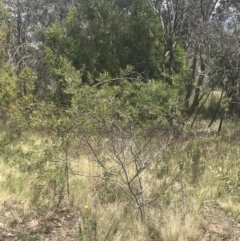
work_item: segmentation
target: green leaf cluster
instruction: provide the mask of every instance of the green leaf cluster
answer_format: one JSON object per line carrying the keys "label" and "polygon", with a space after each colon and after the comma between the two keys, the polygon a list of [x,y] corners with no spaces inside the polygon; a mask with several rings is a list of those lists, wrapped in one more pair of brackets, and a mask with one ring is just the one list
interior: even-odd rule
{"label": "green leaf cluster", "polygon": [[[46,35],[46,41],[47,51],[52,50],[53,54],[52,58],[48,60],[50,64],[56,65],[55,60],[62,56],[68,59],[77,70],[85,67],[86,71],[92,74],[94,78],[98,77],[100,73],[107,71],[110,75],[115,76],[120,74],[121,69],[125,69],[129,65],[134,66],[135,71],[147,78],[159,78],[161,74],[159,69],[163,60],[163,47],[161,31],[161,27],[157,17],[145,1],[139,0],[135,1],[126,9],[112,5],[110,1],[102,0],[99,1],[92,0],[88,1],[81,1],[76,8],[71,9],[65,22],[62,26],[58,22],[48,29]],[[82,76],[85,83],[90,82],[86,73]]]}

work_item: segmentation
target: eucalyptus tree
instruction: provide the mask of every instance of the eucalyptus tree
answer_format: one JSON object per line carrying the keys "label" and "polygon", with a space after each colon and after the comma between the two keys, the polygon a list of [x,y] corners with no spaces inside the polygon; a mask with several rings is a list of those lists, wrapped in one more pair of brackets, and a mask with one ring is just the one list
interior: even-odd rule
{"label": "eucalyptus tree", "polygon": [[[186,94],[185,101],[185,106],[189,115],[193,114],[199,106],[200,101],[204,96],[213,90],[216,86],[221,87],[224,81],[229,78],[229,69],[230,65],[226,66],[225,64],[230,61],[232,63],[236,59],[237,45],[237,33],[236,29],[239,22],[239,13],[240,3],[237,1],[213,0],[209,1],[201,0],[190,1],[186,0],[147,0],[148,2],[158,15],[163,29],[163,37],[165,45],[165,54],[166,58],[165,65],[170,77],[172,72],[172,61],[174,58],[174,53],[173,51],[176,41],[179,41],[186,52],[188,57],[187,65],[191,73],[191,77],[184,82]],[[232,50],[229,53],[227,46],[225,35],[228,35],[232,42],[235,42],[235,55]],[[236,73],[236,64],[234,73]],[[223,52],[228,54],[222,55]]]}
{"label": "eucalyptus tree", "polygon": [[[105,0],[98,1],[94,0],[88,1],[84,0],[79,2],[76,6],[71,9],[65,21],[64,25],[57,23],[53,24],[46,32],[45,45],[46,58],[53,71],[53,75],[57,81],[59,99],[65,99],[64,90],[66,87],[66,82],[59,73],[54,71],[64,67],[61,64],[61,56],[69,60],[73,67],[84,72],[83,77],[83,84],[95,84],[100,85],[98,78],[100,74],[107,72],[113,77],[111,83],[114,85],[118,84],[121,71],[129,66],[133,66],[134,70],[128,77],[130,81],[137,77],[141,77],[146,83],[148,79],[153,79],[162,80],[165,74],[162,68],[164,61],[164,45],[162,39],[162,34],[161,25],[153,11],[144,0],[139,0],[125,3],[121,2]],[[176,53],[173,66],[174,74],[180,74],[185,64],[185,54],[179,46],[176,46]]]}
{"label": "eucalyptus tree", "polygon": [[1,65],[5,62],[7,53],[7,37],[8,33],[7,28],[5,22],[6,17],[7,15],[3,4],[0,1],[0,57],[0,63]]}
{"label": "eucalyptus tree", "polygon": [[142,73],[146,70],[146,76],[151,77],[160,76],[156,67],[156,63],[161,62],[162,54],[161,31],[161,27],[153,13],[142,0],[134,1],[126,7],[123,7],[119,4],[106,0],[96,1],[79,1],[75,8],[71,9],[63,27],[58,22],[47,31],[46,44],[49,48],[59,55],[64,55],[72,61],[73,65],[78,69],[85,65],[87,71],[93,73],[97,73],[107,70],[110,74],[115,75],[119,74],[120,68],[124,69],[128,65],[134,66],[137,72]]}
{"label": "eucalyptus tree", "polygon": [[10,106],[12,106],[12,101],[16,95],[15,90],[16,78],[12,72],[11,67],[7,62],[8,46],[8,34],[9,36],[8,30],[6,24],[7,13],[2,2],[0,2],[0,104],[0,124],[4,123],[7,112],[9,112]]}
{"label": "eucalyptus tree", "polygon": [[4,0],[5,7],[8,12],[8,17],[5,19],[8,27],[9,36],[8,41],[8,61],[14,66],[15,72],[19,75],[26,65],[31,68],[37,73],[36,86],[36,94],[41,94],[46,95],[47,91],[47,87],[51,78],[46,64],[42,55],[42,45],[44,38],[46,29],[56,21],[61,23],[67,14],[69,7],[73,5],[74,1],[63,0],[59,1],[31,0]]}

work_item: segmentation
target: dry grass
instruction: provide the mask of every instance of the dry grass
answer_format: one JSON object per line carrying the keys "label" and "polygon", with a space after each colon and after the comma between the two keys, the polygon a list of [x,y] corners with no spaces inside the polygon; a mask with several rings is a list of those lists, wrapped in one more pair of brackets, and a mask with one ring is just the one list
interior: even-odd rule
{"label": "dry grass", "polygon": [[[52,175],[47,176],[48,179],[40,179],[46,190],[38,195],[34,195],[34,188],[38,182],[36,172],[24,173],[1,162],[0,189],[0,199],[2,218],[0,222],[0,227],[4,234],[13,233],[13,240],[30,240],[31,236],[36,238],[32,240],[70,240],[97,240],[101,241],[114,240],[146,241],[151,240],[162,241],[213,240],[228,232],[225,227],[221,233],[215,226],[222,225],[216,220],[220,212],[227,228],[230,224],[236,228],[228,240],[234,240],[233,237],[237,237],[238,226],[228,218],[238,220],[240,209],[237,200],[239,184],[238,180],[240,151],[236,139],[236,133],[239,129],[230,128],[231,124],[227,124],[220,135],[211,135],[211,133],[192,139],[186,134],[179,140],[173,143],[165,153],[157,159],[144,174],[144,190],[146,199],[151,198],[156,200],[145,207],[145,219],[141,219],[137,208],[132,205],[128,195],[122,190],[124,186],[118,185],[114,181],[120,181],[118,174],[112,176],[110,181],[104,177],[104,170],[85,153],[81,149],[68,158],[71,167],[69,178],[70,182],[69,197],[65,189],[60,205],[56,206],[59,198],[55,184],[60,185],[60,181],[66,182],[64,178],[52,185]],[[45,139],[40,142],[39,138],[36,145],[39,149],[33,157],[42,158],[39,152],[42,147],[46,147]],[[46,167],[53,170],[59,167],[50,161]],[[210,207],[213,211],[211,216],[204,214]],[[25,152],[29,150],[26,143],[22,144]],[[8,240],[8,236],[4,236],[2,240]],[[10,213],[10,206],[14,206]],[[215,225],[212,229],[211,222]],[[57,158],[63,158],[59,154]],[[229,217],[224,218],[224,214]]]}
{"label": "dry grass", "polygon": [[240,209],[240,205],[237,200],[235,202],[232,197],[228,197],[228,198],[220,200],[219,201],[218,203],[221,208],[230,216],[236,218],[239,222]]}

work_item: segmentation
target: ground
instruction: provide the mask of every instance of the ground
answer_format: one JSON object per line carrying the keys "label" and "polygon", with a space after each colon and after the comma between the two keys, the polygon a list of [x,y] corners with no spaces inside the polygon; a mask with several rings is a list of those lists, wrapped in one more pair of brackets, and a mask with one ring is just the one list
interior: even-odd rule
{"label": "ground", "polygon": [[202,218],[202,222],[203,226],[202,235],[201,241],[235,241],[240,240],[240,224],[235,221],[231,218],[217,205],[210,208],[211,207],[205,207],[204,212]]}
{"label": "ground", "polygon": [[54,212],[44,213],[44,215],[39,214],[37,211],[31,211],[25,210],[24,205],[20,203],[4,202],[1,207],[0,230],[0,241],[31,241],[29,240],[60,241],[62,240],[67,241],[73,241],[77,240],[77,233],[79,230],[79,221],[77,218],[78,215],[71,209],[60,209]]}
{"label": "ground", "polygon": [[[0,229],[0,241],[28,241],[32,240],[57,241],[74,241],[80,240],[77,235],[80,230],[81,222],[79,213],[76,213],[76,210],[66,209],[60,209],[54,212],[46,213],[42,215],[36,211],[25,210],[23,203],[14,203],[10,201],[4,202],[1,206]],[[195,239],[198,241],[235,241],[240,240],[240,224],[230,217],[218,205],[214,206],[205,206],[202,214],[200,227],[202,235],[200,239]]]}

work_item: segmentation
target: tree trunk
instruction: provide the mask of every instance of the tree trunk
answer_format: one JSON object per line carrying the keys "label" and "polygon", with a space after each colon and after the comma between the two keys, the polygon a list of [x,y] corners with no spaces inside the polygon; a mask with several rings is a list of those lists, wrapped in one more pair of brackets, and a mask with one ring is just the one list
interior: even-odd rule
{"label": "tree trunk", "polygon": [[202,56],[200,56],[200,59],[201,63],[200,68],[201,72],[198,79],[197,86],[195,90],[195,93],[193,102],[190,108],[188,113],[190,114],[188,115],[192,115],[198,106],[199,104],[199,99],[201,90],[201,86],[202,86],[205,75],[205,64]]}

